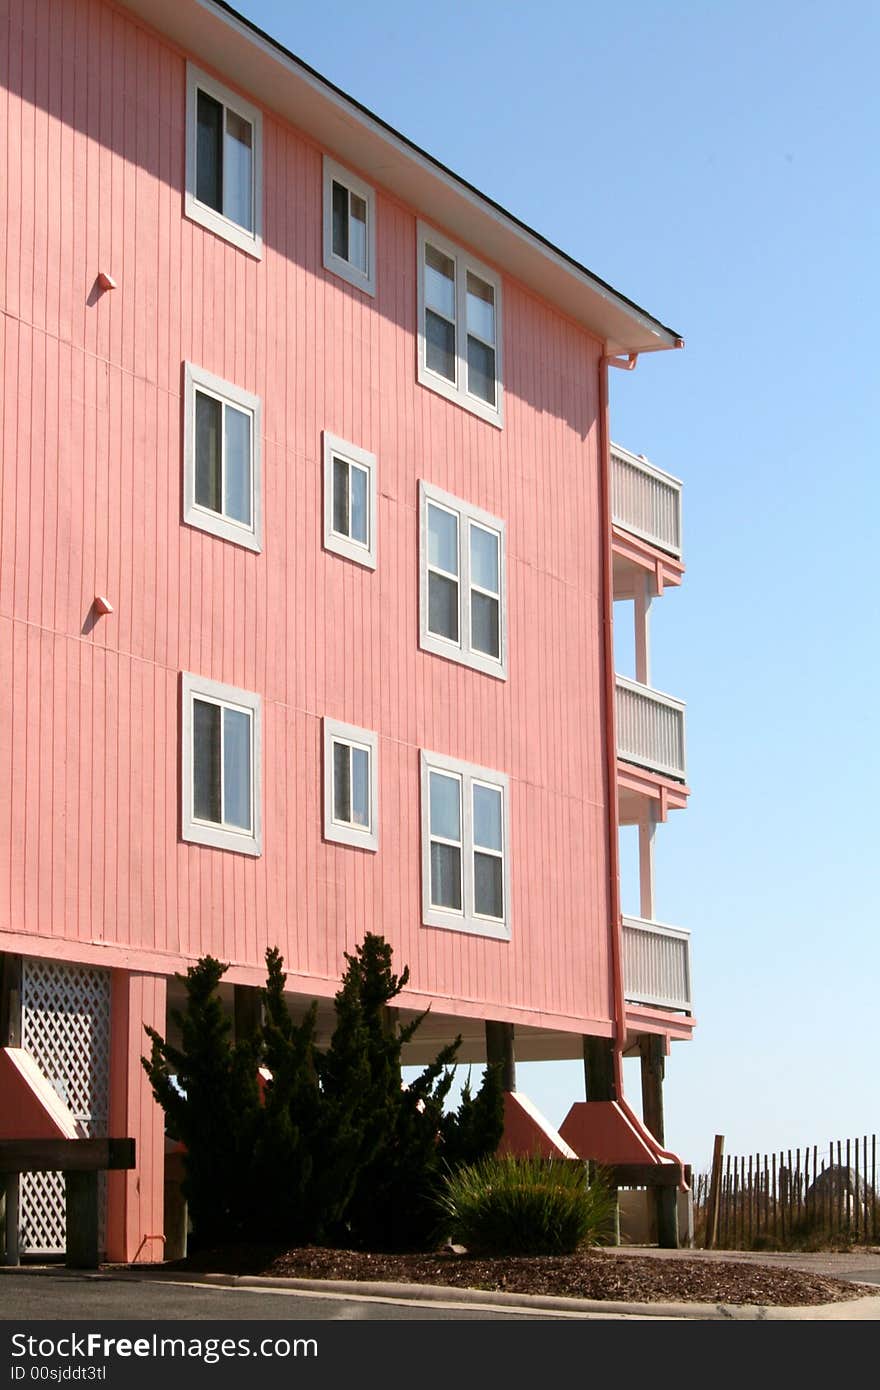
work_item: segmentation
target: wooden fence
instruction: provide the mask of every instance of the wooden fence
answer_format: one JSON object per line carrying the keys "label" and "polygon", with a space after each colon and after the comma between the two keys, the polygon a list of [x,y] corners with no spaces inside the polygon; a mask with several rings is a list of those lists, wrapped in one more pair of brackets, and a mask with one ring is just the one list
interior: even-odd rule
{"label": "wooden fence", "polygon": [[[816,1146],[761,1155],[726,1156],[719,1173],[715,1247],[731,1249],[782,1247],[823,1241],[876,1244],[880,1230],[880,1206],[877,1189],[877,1137],[873,1136],[833,1141],[824,1150]],[[711,1173],[702,1173],[694,1178],[694,1212],[698,1243],[706,1226],[711,1190]]]}

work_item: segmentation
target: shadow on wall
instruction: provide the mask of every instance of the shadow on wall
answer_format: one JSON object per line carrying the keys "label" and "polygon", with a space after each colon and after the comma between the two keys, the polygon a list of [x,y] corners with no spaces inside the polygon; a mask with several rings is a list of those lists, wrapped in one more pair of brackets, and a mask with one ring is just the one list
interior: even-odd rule
{"label": "shadow on wall", "polygon": [[[141,264],[124,243],[135,234],[154,240],[167,213],[160,186],[171,190],[183,216],[185,166],[186,59],[127,16],[105,5],[70,0],[59,17],[46,0],[11,0],[9,90],[49,117],[48,128],[33,130],[36,149],[74,172],[72,181],[49,180],[58,197],[57,216],[77,261],[87,260],[82,304],[92,307],[101,299],[95,271],[110,270],[109,251],[118,263]],[[504,390],[537,411],[561,419],[584,440],[594,424],[598,407],[596,371],[601,345],[516,283],[505,278],[503,314]],[[314,299],[316,285],[327,284],[357,311],[364,306],[364,295],[324,269],[322,249],[322,151],[278,117],[266,115],[263,136],[264,259],[274,254],[302,268],[315,283],[305,293]],[[369,307],[411,337],[414,362],[417,310],[416,261],[416,210],[406,210],[395,197],[379,197],[376,295]],[[259,264],[191,222],[185,223],[192,230],[194,271],[209,275],[213,242],[226,279],[233,264],[237,283]],[[62,132],[59,152],[56,122],[90,142],[78,152]],[[135,302],[149,315],[157,311],[147,284]],[[80,226],[63,199],[69,193],[83,200]],[[176,234],[173,216],[167,225],[174,245]],[[382,363],[373,356],[369,364],[371,375]],[[136,167],[144,177],[131,179],[129,167]]]}

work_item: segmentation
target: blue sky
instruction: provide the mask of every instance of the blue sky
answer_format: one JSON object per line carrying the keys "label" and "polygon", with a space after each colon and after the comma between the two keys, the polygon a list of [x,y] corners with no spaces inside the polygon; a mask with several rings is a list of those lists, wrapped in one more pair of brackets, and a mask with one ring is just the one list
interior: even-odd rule
{"label": "blue sky", "polygon": [[[698,1029],[693,1043],[674,1045],[666,1076],[667,1141],[698,1167],[708,1161],[715,1132],[725,1133],[729,1153],[811,1144],[876,1128],[878,1115],[878,792],[878,533],[877,360],[880,107],[876,93],[880,6],[852,0],[834,8],[807,0],[591,5],[554,1],[433,6],[398,3],[291,5],[285,0],[238,0],[238,8],[352,95],[686,337],[686,351],[642,358],[634,374],[612,374],[612,437],[684,479],[686,583],[653,606],[653,684],[687,700],[691,805],[657,830],[657,917],[691,929]],[[556,1123],[584,1090],[577,1064],[521,1066],[518,1082]],[[628,1094],[638,1099],[638,1068],[627,1065]],[[635,907],[626,853],[624,906]]]}

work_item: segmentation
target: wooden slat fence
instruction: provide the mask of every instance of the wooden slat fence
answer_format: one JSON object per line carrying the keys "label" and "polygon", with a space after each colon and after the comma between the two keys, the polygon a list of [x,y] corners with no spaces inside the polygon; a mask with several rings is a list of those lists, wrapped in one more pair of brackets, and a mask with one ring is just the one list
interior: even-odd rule
{"label": "wooden slat fence", "polygon": [[[876,1244],[880,1235],[880,1203],[877,1188],[877,1137],[864,1135],[853,1139],[830,1141],[824,1149],[815,1146],[772,1153],[726,1156],[718,1192],[717,1249],[786,1248],[825,1243]],[[694,1177],[694,1218],[698,1244],[705,1228],[710,1187],[710,1173],[702,1173]]]}

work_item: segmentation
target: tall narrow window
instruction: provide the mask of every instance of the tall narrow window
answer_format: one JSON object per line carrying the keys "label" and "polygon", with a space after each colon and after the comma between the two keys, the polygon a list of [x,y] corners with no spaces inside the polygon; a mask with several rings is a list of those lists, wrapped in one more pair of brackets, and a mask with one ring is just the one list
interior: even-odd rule
{"label": "tall narrow window", "polygon": [[451,383],[455,384],[457,372],[456,339],[456,304],[455,261],[427,243],[425,249],[424,277],[426,366]]}
{"label": "tall narrow window", "polygon": [[371,850],[378,849],[378,742],[376,733],[324,718],[324,786],[325,790],[324,839]]}
{"label": "tall narrow window", "polygon": [[422,223],[419,228],[419,300],[420,316],[418,380],[499,427],[503,423],[499,327],[501,289],[500,278]]}
{"label": "tall narrow window", "polygon": [[376,455],[324,432],[324,547],[370,568],[376,568]]}
{"label": "tall narrow window", "polygon": [[499,565],[500,533],[470,521],[469,526],[470,535],[471,645],[474,650],[495,659],[500,659],[500,582]]}
{"label": "tall narrow window", "polygon": [[460,607],[459,560],[459,526],[457,513],[428,502],[427,512],[428,518],[428,632],[458,645],[460,632],[459,611]]}
{"label": "tall narrow window", "polygon": [[260,198],[261,193],[261,115],[255,107],[193,66],[188,64],[187,109],[187,146],[186,215],[255,256],[261,256]]}
{"label": "tall narrow window", "polygon": [[371,187],[325,156],[324,164],[324,267],[366,293],[375,294],[375,192]]}
{"label": "tall narrow window", "polygon": [[183,805],[182,820],[183,838],[218,848],[227,848],[250,854],[261,853],[260,770],[260,696],[187,674],[183,675],[182,741],[183,755]]}
{"label": "tall narrow window", "polygon": [[495,332],[495,292],[493,286],[467,270],[466,318],[468,339],[467,345],[468,392],[494,407],[496,397]]}
{"label": "tall narrow window", "polygon": [[503,853],[503,809],[502,792],[499,787],[474,781],[472,786],[473,802],[474,908],[476,915],[501,920],[504,916]]}
{"label": "tall narrow window", "polygon": [[443,927],[504,939],[510,936],[508,869],[508,781],[504,774],[432,753],[421,753],[423,877],[423,923]]}
{"label": "tall narrow window", "polygon": [[506,651],[504,522],[424,482],[420,483],[421,528],[420,595],[420,645],[424,650],[461,662],[490,675],[506,678]]}
{"label": "tall narrow window", "polygon": [[462,836],[461,813],[461,777],[431,770],[429,774],[430,896],[432,906],[458,912],[462,910]]}
{"label": "tall narrow window", "polygon": [[260,452],[260,399],[188,363],[185,372],[184,518],[187,523],[257,551],[261,546]]}

